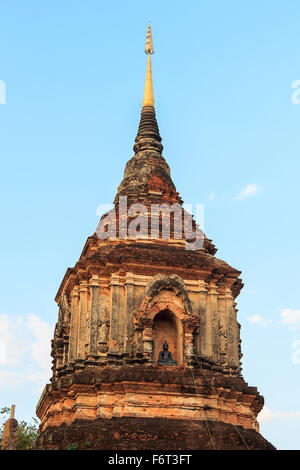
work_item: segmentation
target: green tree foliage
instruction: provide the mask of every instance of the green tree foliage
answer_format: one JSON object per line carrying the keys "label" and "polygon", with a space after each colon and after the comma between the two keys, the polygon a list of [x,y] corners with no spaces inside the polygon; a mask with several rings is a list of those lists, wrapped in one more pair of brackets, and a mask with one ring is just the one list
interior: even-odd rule
{"label": "green tree foliage", "polygon": [[[38,420],[34,417],[32,417],[33,423],[27,423],[24,421],[20,421],[18,424],[18,428],[16,440],[16,450],[26,450],[31,449],[34,445],[37,437],[38,427]],[[10,408],[6,407],[0,408],[0,447],[1,447],[3,432],[4,425],[10,414]]]}

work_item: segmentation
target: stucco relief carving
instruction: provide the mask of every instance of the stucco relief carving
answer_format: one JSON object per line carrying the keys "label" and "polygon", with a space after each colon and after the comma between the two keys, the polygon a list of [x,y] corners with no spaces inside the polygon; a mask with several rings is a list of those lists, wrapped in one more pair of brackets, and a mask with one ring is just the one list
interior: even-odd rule
{"label": "stucco relief carving", "polygon": [[[69,333],[69,305],[67,295],[64,293],[62,296],[61,302],[59,306],[58,320],[55,326],[53,339],[51,342],[51,355],[54,359],[54,366],[56,367],[60,366],[64,353],[64,349],[66,354],[66,350],[68,345]],[[60,361],[58,364],[58,360]]]}
{"label": "stucco relief carving", "polygon": [[166,276],[158,273],[147,285],[144,294],[141,301],[141,305],[150,298],[151,299],[156,295],[162,290],[171,290],[176,293],[177,296],[182,298],[182,301],[186,310],[186,313],[192,314],[192,307],[183,279],[179,276],[175,274],[168,276]]}
{"label": "stucco relief carving", "polygon": [[100,318],[98,322],[98,346],[99,352],[103,352],[101,353],[107,352],[108,348],[107,344],[108,342],[109,325],[109,321],[107,319],[107,306],[102,306],[100,314]]}

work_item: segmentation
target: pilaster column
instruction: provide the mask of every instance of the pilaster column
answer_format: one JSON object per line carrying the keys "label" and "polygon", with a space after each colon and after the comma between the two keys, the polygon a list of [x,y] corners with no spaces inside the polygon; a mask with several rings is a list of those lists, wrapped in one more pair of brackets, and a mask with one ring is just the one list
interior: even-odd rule
{"label": "pilaster column", "polygon": [[108,343],[109,339],[108,334],[110,326],[110,320],[108,312],[109,296],[108,292],[109,282],[107,279],[100,279],[99,292],[99,311],[98,334],[98,349],[100,356],[106,356],[108,349]]}
{"label": "pilaster column", "polygon": [[79,295],[78,286],[75,286],[72,292],[71,297],[71,311],[70,328],[69,351],[69,362],[73,363],[76,357],[77,347],[77,337],[79,310]]}
{"label": "pilaster column", "polygon": [[183,322],[184,340],[184,354],[186,363],[189,364],[193,355],[194,355],[193,346],[193,328],[189,328],[186,321]]}
{"label": "pilaster column", "polygon": [[111,306],[110,329],[109,350],[109,354],[115,355],[120,353],[119,344],[121,337],[124,333],[120,331],[119,322],[120,324],[120,293],[121,285],[119,277],[119,274],[112,273],[110,282],[111,296]]}
{"label": "pilaster column", "polygon": [[209,294],[208,292],[209,303],[210,319],[208,328],[210,344],[210,349],[211,355],[214,361],[219,361],[218,333],[218,293],[217,288],[215,284],[211,283],[209,287]]}
{"label": "pilaster column", "polygon": [[220,360],[223,364],[227,362],[227,335],[228,337],[227,328],[227,324],[226,301],[224,288],[221,288],[219,293],[218,300],[219,325],[218,340],[219,346]]}
{"label": "pilaster column", "polygon": [[97,356],[98,353],[97,348],[97,343],[99,316],[99,312],[100,308],[99,303],[99,277],[95,275],[90,279],[90,288],[91,302],[89,324],[90,335],[89,348],[89,356]]}
{"label": "pilaster column", "polygon": [[199,280],[199,337],[200,343],[199,348],[199,352],[201,356],[209,357],[211,354],[209,336],[211,333],[209,324],[210,322],[210,314],[209,309],[207,303],[208,302],[207,297],[208,290],[207,290],[205,280]]}
{"label": "pilaster column", "polygon": [[228,348],[228,361],[229,365],[233,365],[239,368],[239,334],[235,308],[234,307],[234,301],[231,289],[227,287],[225,290],[226,307],[227,315],[227,320],[228,342],[227,340]]}
{"label": "pilaster column", "polygon": [[88,284],[84,281],[80,282],[79,293],[79,321],[78,334],[78,338],[77,359],[85,359],[86,355],[86,344],[88,339],[87,336],[87,324],[88,302]]}
{"label": "pilaster column", "polygon": [[148,319],[146,320],[148,321],[144,321],[143,338],[142,344],[143,346],[142,348],[144,356],[149,360],[153,360],[153,342],[152,321]]}
{"label": "pilaster column", "polygon": [[131,352],[131,346],[132,342],[131,341],[133,334],[133,320],[134,298],[134,278],[133,273],[126,273],[125,284],[126,308],[125,326],[124,339],[124,353],[129,356]]}

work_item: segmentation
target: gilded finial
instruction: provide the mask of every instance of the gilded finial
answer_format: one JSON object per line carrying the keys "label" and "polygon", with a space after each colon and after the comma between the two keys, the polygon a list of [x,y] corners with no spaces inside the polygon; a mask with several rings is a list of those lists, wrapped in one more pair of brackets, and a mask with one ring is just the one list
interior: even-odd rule
{"label": "gilded finial", "polygon": [[154,52],[153,47],[151,29],[150,25],[149,24],[146,39],[145,53],[148,55],[148,61],[147,68],[145,85],[143,102],[143,106],[150,106],[154,107],[154,102],[153,85],[152,80],[151,59],[151,55]]}
{"label": "gilded finial", "polygon": [[152,39],[151,27],[149,23],[147,34],[146,37],[145,53],[148,54],[153,54],[154,52],[153,46]]}

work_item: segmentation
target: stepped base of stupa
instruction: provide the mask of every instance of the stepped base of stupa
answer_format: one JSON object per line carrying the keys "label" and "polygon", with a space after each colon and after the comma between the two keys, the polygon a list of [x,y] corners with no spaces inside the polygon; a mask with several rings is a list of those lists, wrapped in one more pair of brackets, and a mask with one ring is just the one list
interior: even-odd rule
{"label": "stepped base of stupa", "polygon": [[247,429],[218,421],[205,421],[177,419],[124,417],[110,419],[98,418],[94,420],[75,420],[70,426],[63,424],[57,427],[49,427],[40,434],[37,445],[37,449],[53,449],[62,450],[66,449],[101,450],[275,450],[275,448],[254,429]]}
{"label": "stepped base of stupa", "polygon": [[212,369],[147,366],[137,364],[133,365],[97,367],[88,366],[69,375],[64,376],[46,386],[37,408],[37,413],[42,419],[37,447],[43,449],[66,449],[72,446],[82,449],[86,448],[108,450],[179,449],[274,449],[259,433],[259,428],[256,417],[263,405],[263,399],[254,387],[249,387],[242,377]]}

